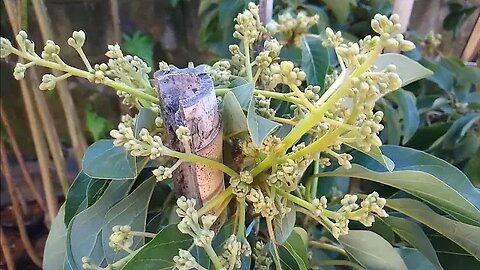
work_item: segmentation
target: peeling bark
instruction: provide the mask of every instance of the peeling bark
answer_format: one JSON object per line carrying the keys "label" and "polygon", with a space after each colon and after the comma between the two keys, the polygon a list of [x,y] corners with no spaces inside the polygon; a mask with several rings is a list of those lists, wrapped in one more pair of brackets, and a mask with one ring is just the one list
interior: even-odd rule
{"label": "peeling bark", "polygon": [[[187,68],[165,71],[159,71],[154,74],[155,81],[159,92],[160,103],[166,123],[168,142],[169,147],[177,151],[184,151],[183,145],[177,138],[175,132],[179,126],[184,126],[190,129],[192,138],[190,147],[193,153],[222,163],[222,118],[219,110],[212,80],[206,73],[194,68]],[[183,196],[196,199],[199,207],[225,189],[224,185],[223,172],[204,165],[184,162],[173,174],[177,196]]]}

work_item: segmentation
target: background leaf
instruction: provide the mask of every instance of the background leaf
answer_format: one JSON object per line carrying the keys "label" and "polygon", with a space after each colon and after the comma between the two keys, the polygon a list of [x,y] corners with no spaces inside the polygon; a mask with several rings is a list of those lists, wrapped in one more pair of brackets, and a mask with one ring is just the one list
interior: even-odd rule
{"label": "background leaf", "polygon": [[63,270],[65,254],[66,254],[66,234],[67,232],[64,220],[65,209],[65,205],[62,205],[59,210],[55,219],[52,223],[52,225],[45,244],[45,248],[43,254],[43,269],[54,270]]}
{"label": "background leaf", "polygon": [[223,105],[222,114],[224,126],[223,129],[224,134],[226,137],[230,137],[248,130],[247,121],[246,117],[241,106],[236,97],[232,92],[227,92],[223,98]]}
{"label": "background leaf", "polygon": [[413,82],[433,75],[433,72],[427,68],[426,68],[417,62],[403,55],[398,54],[394,53],[385,53],[377,57],[379,58],[375,61],[375,65],[377,68],[377,70],[381,70],[385,69],[388,65],[392,64],[396,66],[396,72],[402,80],[402,86],[408,85]]}
{"label": "background leaf", "polygon": [[367,269],[372,270],[406,270],[408,269],[403,260],[391,245],[384,239],[378,235],[370,231],[354,230],[350,230],[348,234],[339,237],[339,241],[348,253],[361,265]]}
{"label": "background leaf", "polygon": [[301,236],[294,230],[293,230],[287,240],[281,245],[277,246],[279,253],[280,259],[283,269],[302,270],[306,270],[308,265],[308,252],[305,244]]}
{"label": "background leaf", "polygon": [[122,180],[129,179],[134,179],[137,175],[137,170],[135,158],[128,153],[126,151],[123,147],[115,147],[113,144],[113,140],[100,140],[91,145],[86,152],[83,159],[83,172],[87,175],[93,178],[102,179]]}
{"label": "background leaf", "polygon": [[94,264],[101,265],[104,260],[104,254],[102,246],[102,230],[105,220],[105,216],[109,209],[125,196],[130,188],[132,181],[115,181],[110,184],[103,195],[96,203],[73,218],[67,230],[67,260],[73,270],[82,270],[82,263],[81,258],[85,256],[90,257]]}
{"label": "background leaf", "polygon": [[157,113],[147,108],[140,108],[138,115],[136,117],[135,127],[134,130],[135,138],[138,138],[140,131],[144,128],[145,128],[150,131],[154,130],[156,127],[155,120],[158,115]]}
{"label": "background leaf", "polygon": [[390,217],[380,219],[384,222],[399,236],[413,247],[415,248],[433,264],[435,269],[443,269],[438,259],[434,249],[428,238],[425,234],[421,227],[415,223],[404,218],[397,217],[393,216],[388,216]]}
{"label": "background leaf", "polygon": [[424,257],[424,255],[417,250],[416,249],[406,248],[397,248],[396,250],[400,256],[407,266],[408,270],[431,270],[438,269],[433,265],[431,261]]}
{"label": "background leaf", "polygon": [[249,132],[256,147],[260,147],[267,136],[276,130],[276,129],[282,125],[278,123],[260,116],[255,112],[255,105],[251,101],[249,108],[247,116],[247,120],[248,128]]}
{"label": "background leaf", "polygon": [[424,204],[418,201],[411,199],[390,199],[386,201],[388,207],[411,217],[435,230],[451,240],[463,248],[480,261],[480,227],[470,225],[453,220],[439,215]]}
{"label": "background leaf", "polygon": [[161,270],[173,269],[174,265],[173,257],[179,254],[178,253],[179,249],[188,250],[194,240],[188,235],[181,233],[178,229],[176,224],[170,224],[163,229],[134,256],[127,263],[121,270],[154,269],[163,269]]}
{"label": "background leaf", "polygon": [[[126,251],[115,252],[109,245],[109,239],[112,232],[112,227],[119,225],[129,225],[133,231],[138,231],[142,232],[145,231],[146,223],[146,219],[148,203],[151,197],[156,181],[155,177],[151,177],[146,180],[130,194],[108,210],[106,214],[102,231],[103,247],[104,252],[107,263],[110,264],[128,255]],[[135,250],[144,244],[144,237],[135,237],[131,249]]]}
{"label": "background leaf", "polygon": [[71,219],[79,212],[87,208],[88,207],[87,194],[88,185],[89,185],[92,178],[80,171],[80,172],[76,177],[74,181],[70,187],[66,198],[64,210],[64,220],[66,227],[70,223]]}
{"label": "background leaf", "polygon": [[322,46],[322,42],[320,36],[309,35],[302,38],[302,61],[301,68],[306,74],[306,80],[309,85],[317,86],[317,85],[324,89],[325,76],[329,67],[329,56],[327,48]]}

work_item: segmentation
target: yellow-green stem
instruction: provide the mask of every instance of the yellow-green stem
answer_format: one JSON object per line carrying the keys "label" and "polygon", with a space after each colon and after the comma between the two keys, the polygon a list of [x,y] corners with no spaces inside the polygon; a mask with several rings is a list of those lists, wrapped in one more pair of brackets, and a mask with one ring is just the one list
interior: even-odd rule
{"label": "yellow-green stem", "polygon": [[239,216],[239,222],[237,234],[237,238],[240,240],[246,239],[245,238],[245,226],[246,212],[245,199],[244,197],[242,198],[238,198]]}
{"label": "yellow-green stem", "polygon": [[288,85],[295,95],[299,98],[303,105],[309,109],[312,112],[316,110],[316,108],[305,96],[295,84],[291,83],[288,84]]}
{"label": "yellow-green stem", "polygon": [[204,248],[207,254],[210,258],[210,259],[214,265],[216,270],[220,270],[222,269],[222,265],[217,255],[211,245],[211,244],[208,245],[204,247]]}
{"label": "yellow-green stem", "polygon": [[170,149],[165,147],[164,149],[165,153],[165,155],[173,157],[184,160],[185,161],[195,163],[206,165],[211,167],[222,171],[227,174],[231,177],[237,177],[239,176],[237,172],[236,172],[232,169],[224,164],[204,157],[193,154],[189,154],[176,151]]}
{"label": "yellow-green stem", "polygon": [[233,188],[230,186],[227,188],[218,195],[211,200],[206,203],[203,207],[198,210],[198,215],[200,216],[204,215],[216,207],[232,194]]}
{"label": "yellow-green stem", "polygon": [[319,249],[327,250],[336,252],[341,254],[345,256],[347,256],[347,255],[346,251],[342,248],[338,246],[321,242],[317,241],[310,241],[309,244],[312,247]]}

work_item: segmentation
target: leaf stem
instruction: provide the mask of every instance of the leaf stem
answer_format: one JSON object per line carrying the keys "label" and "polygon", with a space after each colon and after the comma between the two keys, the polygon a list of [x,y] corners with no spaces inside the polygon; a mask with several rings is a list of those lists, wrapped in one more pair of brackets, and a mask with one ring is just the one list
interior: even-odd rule
{"label": "leaf stem", "polygon": [[245,197],[241,198],[239,198],[237,199],[239,210],[239,224],[237,234],[237,238],[241,240],[245,239],[245,224],[246,214]]}
{"label": "leaf stem", "polygon": [[232,192],[233,188],[230,186],[227,188],[218,195],[211,200],[209,201],[201,208],[197,212],[199,216],[205,215],[207,213],[221,203],[232,194]]}
{"label": "leaf stem", "polygon": [[220,270],[222,269],[222,265],[217,255],[211,245],[211,244],[204,246],[204,248],[207,254],[210,258],[210,259],[214,265],[216,270]]}
{"label": "leaf stem", "polygon": [[195,163],[206,165],[211,167],[222,171],[227,174],[231,177],[237,177],[239,176],[237,172],[236,172],[232,169],[224,164],[198,155],[185,153],[172,150],[166,147],[164,147],[165,155],[173,157],[184,160],[185,161]]}
{"label": "leaf stem", "polygon": [[335,245],[334,245],[312,240],[312,241],[309,242],[309,245],[314,248],[322,249],[336,252],[341,254],[345,256],[347,256],[347,255],[346,251],[342,248]]}

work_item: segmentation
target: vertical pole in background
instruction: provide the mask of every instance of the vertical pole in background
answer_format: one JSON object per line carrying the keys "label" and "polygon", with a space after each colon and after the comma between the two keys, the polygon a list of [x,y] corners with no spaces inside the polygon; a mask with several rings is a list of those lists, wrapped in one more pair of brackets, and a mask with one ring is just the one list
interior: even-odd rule
{"label": "vertical pole in background", "polygon": [[394,14],[398,14],[400,18],[400,22],[402,27],[401,29],[402,33],[406,31],[408,27],[414,3],[414,0],[395,0],[394,4],[393,11]]}

